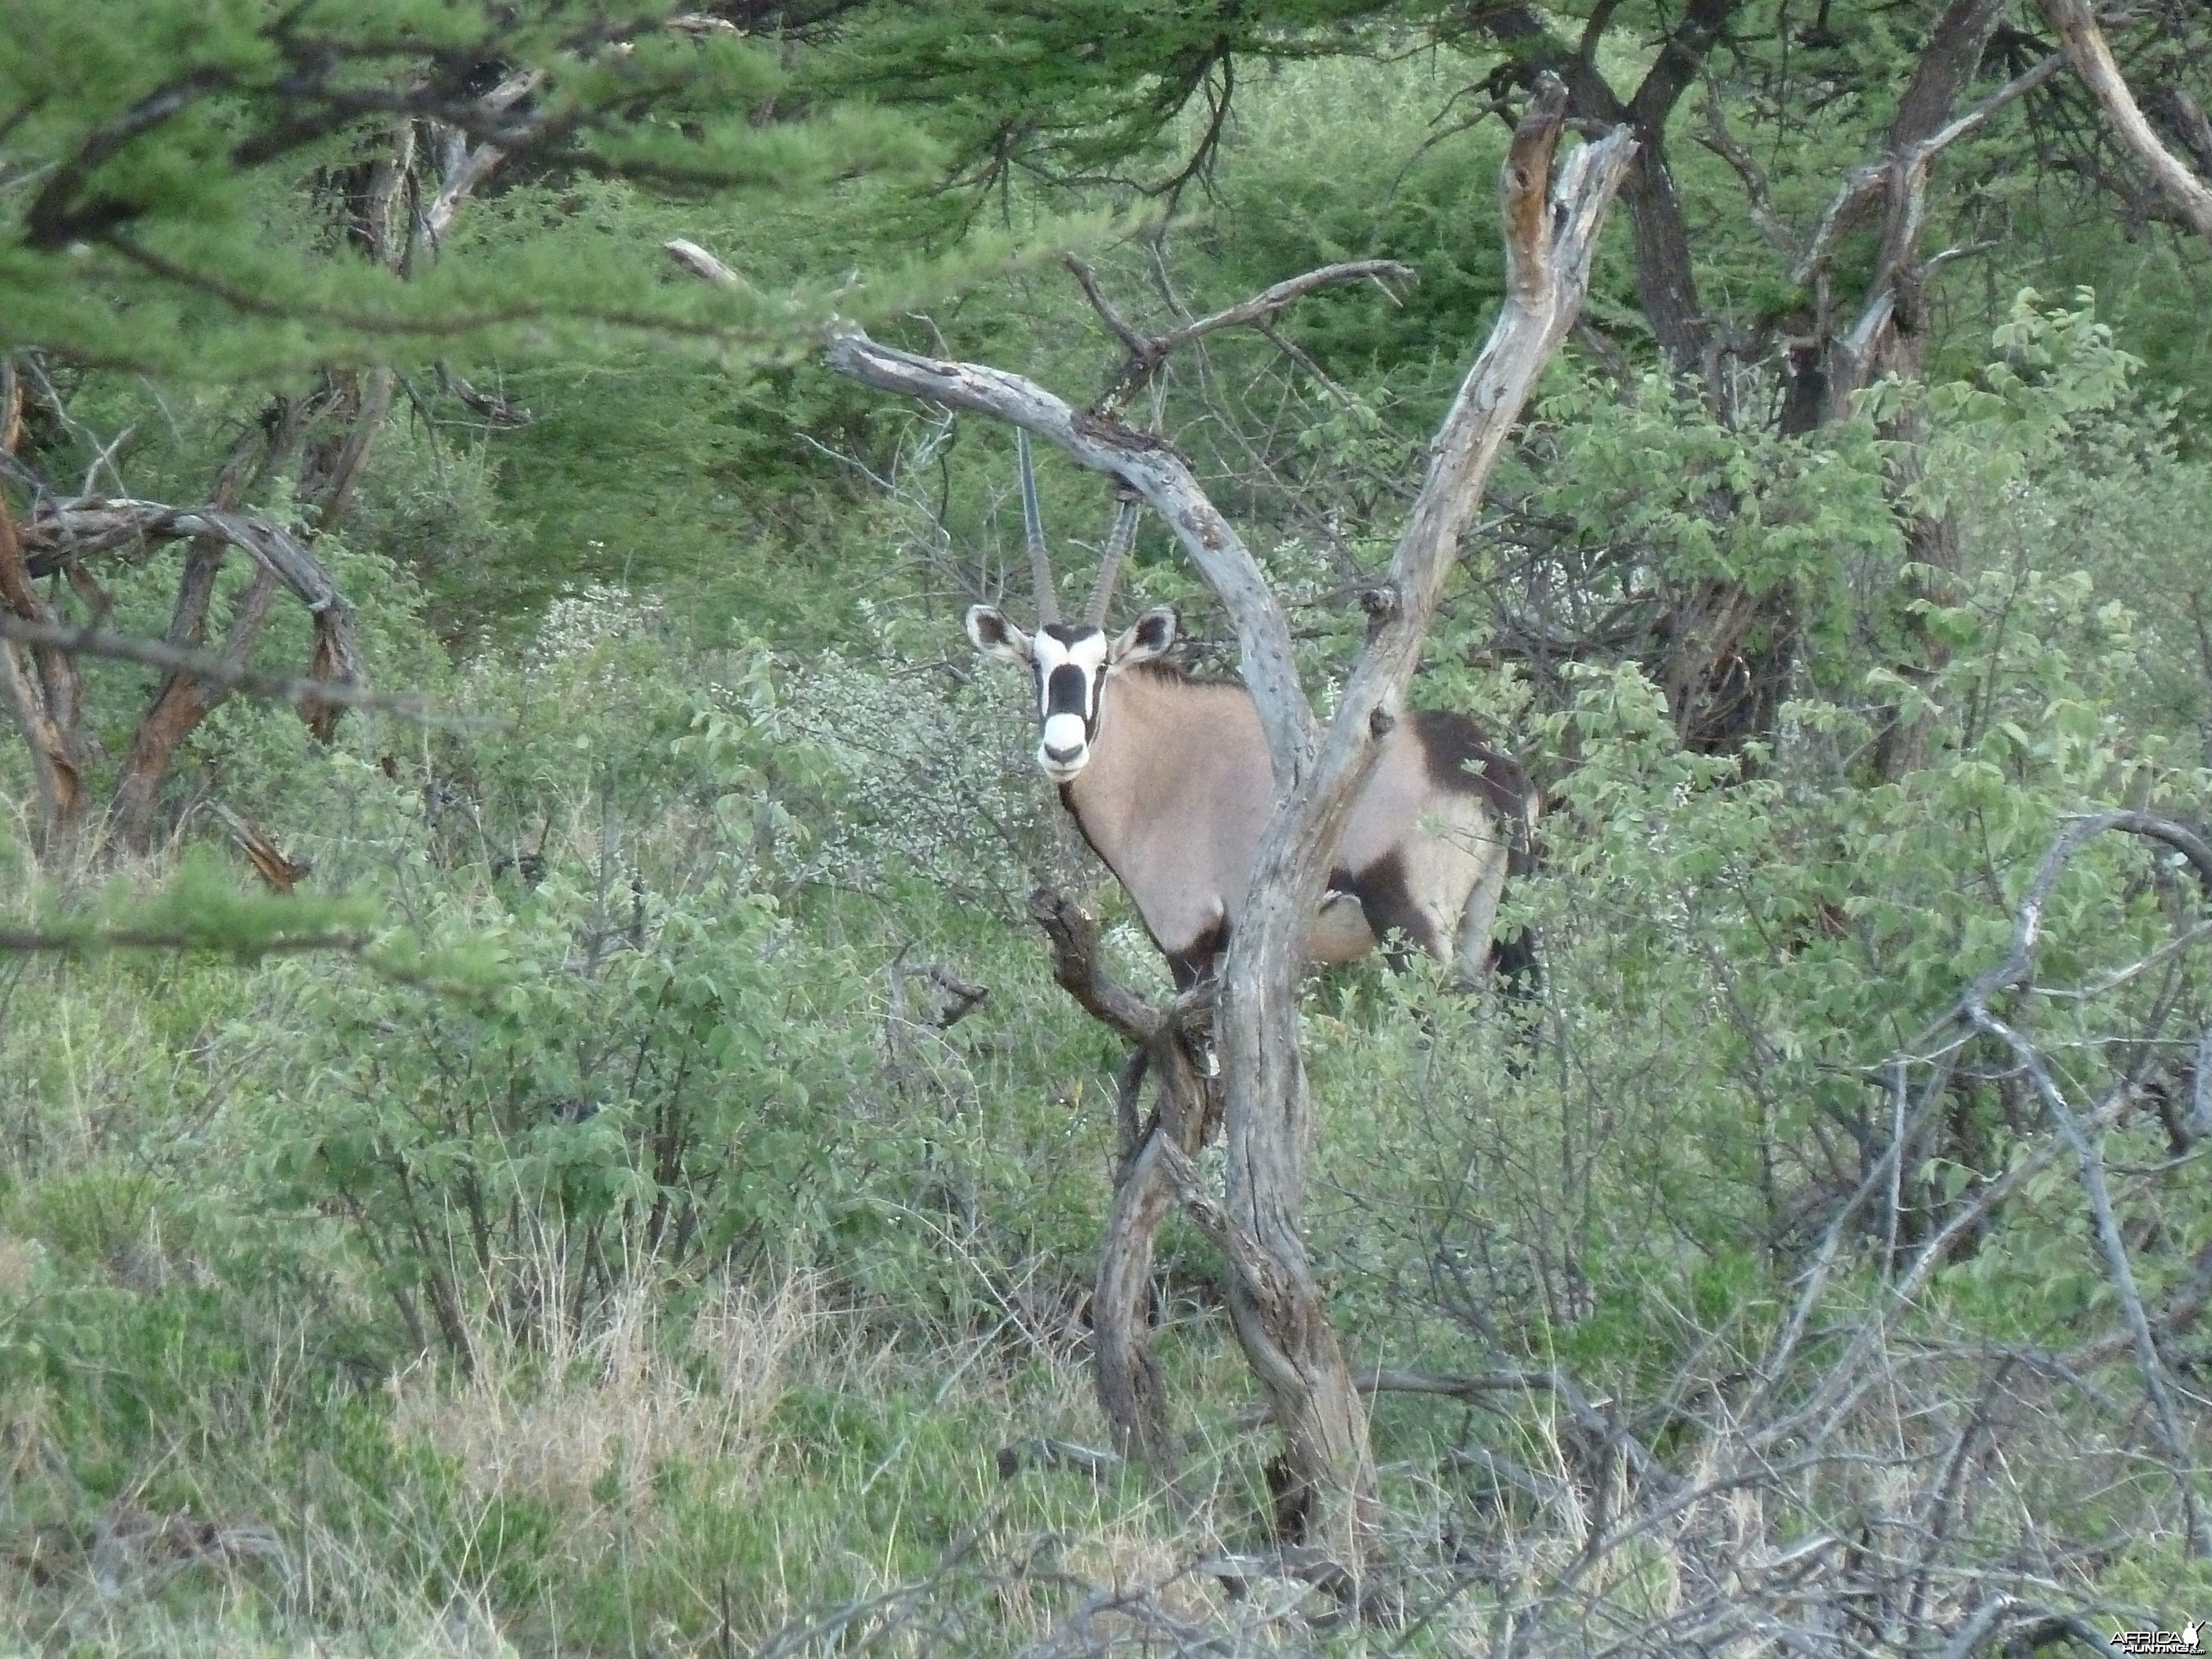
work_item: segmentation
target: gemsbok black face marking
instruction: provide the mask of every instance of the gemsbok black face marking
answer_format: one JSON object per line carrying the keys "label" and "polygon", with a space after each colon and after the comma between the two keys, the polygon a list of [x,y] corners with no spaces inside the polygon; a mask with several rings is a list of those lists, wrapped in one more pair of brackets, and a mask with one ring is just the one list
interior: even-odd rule
{"label": "gemsbok black face marking", "polygon": [[[1116,636],[1104,628],[1115,578],[1133,538],[1138,506],[1123,504],[1081,623],[1062,623],[1039,515],[1027,434],[1018,434],[1024,525],[1039,624],[1026,634],[994,606],[969,610],[965,629],[977,650],[1030,668],[1039,730],[1036,759],[1089,842],[1124,885],[1181,986],[1203,975],[1225,948],[1273,805],[1272,765],[1255,706],[1240,684],[1195,678],[1161,660],[1176,639],[1176,613],[1154,608]],[[1491,930],[1509,865],[1524,855],[1540,811],[1534,789],[1515,762],[1486,744],[1474,723],[1457,714],[1421,711],[1396,723],[1346,825],[1327,896],[1307,939],[1311,959],[1343,962],[1366,952],[1395,931],[1410,945],[1455,964],[1470,984],[1486,978],[1492,953]]]}

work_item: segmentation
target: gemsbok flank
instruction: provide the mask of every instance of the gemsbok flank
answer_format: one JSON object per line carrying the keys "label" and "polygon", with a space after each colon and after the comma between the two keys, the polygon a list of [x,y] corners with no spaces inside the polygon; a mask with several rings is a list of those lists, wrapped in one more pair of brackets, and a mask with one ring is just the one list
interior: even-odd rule
{"label": "gemsbok flank", "polygon": [[[1206,975],[1226,948],[1273,805],[1273,769],[1262,726],[1250,693],[1238,682],[1194,677],[1163,660],[1177,632],[1174,610],[1152,608],[1116,637],[1103,629],[1116,574],[1133,540],[1139,505],[1123,502],[1081,622],[1063,623],[1040,518],[1027,434],[1018,434],[1025,540],[1036,593],[1037,631],[1027,635],[993,605],[969,610],[965,629],[978,651],[1030,667],[1042,731],[1036,759],[1087,841],[1127,890],[1181,989]],[[1456,714],[1422,710],[1396,721],[1352,810],[1306,949],[1310,961],[1354,960],[1397,932],[1411,945],[1456,965],[1458,977],[1471,988],[1486,980],[1492,960],[1492,928],[1508,866],[1526,853],[1540,809],[1536,792],[1518,764],[1486,744],[1474,723]],[[1529,965],[1523,943],[1502,948],[1499,958],[1516,976]]]}

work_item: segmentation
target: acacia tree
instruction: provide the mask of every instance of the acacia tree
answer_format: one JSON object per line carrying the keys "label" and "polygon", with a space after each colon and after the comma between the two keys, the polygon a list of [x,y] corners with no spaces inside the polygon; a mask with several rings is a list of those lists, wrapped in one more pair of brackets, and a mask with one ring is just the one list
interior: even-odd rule
{"label": "acacia tree", "polygon": [[[1638,370],[1656,368],[1747,438],[1809,435],[1848,419],[1869,386],[1917,377],[1975,265],[2045,257],[2021,235],[2017,170],[2033,171],[2038,213],[2075,177],[2092,185],[2071,234],[2140,234],[2147,222],[2201,222],[2212,129],[2189,84],[2212,53],[2197,8],[2140,8],[2105,33],[2077,0],[1915,0],[1884,8],[1600,0],[1540,9],[1504,0],[1439,8],[1398,0],[1294,0],[1158,9],[1024,6],[1012,0],[965,0],[953,8],[855,7],[836,72],[931,119],[953,154],[952,178],[980,192],[1021,178],[1082,188],[1103,181],[1167,204],[1209,185],[1238,98],[1263,66],[1309,57],[1390,57],[1413,38],[1450,46],[1467,84],[1440,98],[1426,148],[1499,115],[1540,71],[1562,78],[1576,121],[1632,128],[1640,149],[1622,191],[1632,239],[1626,283],[1609,274],[1601,327],[1582,331],[1629,398],[1641,396]],[[1553,655],[1602,660],[1632,653],[1667,690],[1677,729],[1692,748],[1731,754],[1771,738],[1809,627],[1812,583],[1700,570],[1638,606],[1638,623],[1550,641]],[[1921,416],[1908,401],[1884,422],[1905,561],[1941,573],[1957,568],[1956,527],[1920,507]],[[1891,637],[1904,672],[1930,672],[1941,653],[1914,618],[1928,583],[1907,580],[1867,628]],[[1756,505],[1719,482],[1698,509],[1715,524],[1754,516]],[[1918,763],[1917,743],[1899,726],[1873,769],[1891,777]],[[1620,547],[1625,582],[1650,575],[1646,550]],[[1370,251],[1421,264],[1417,247],[1376,242]],[[1017,77],[1000,72],[1009,49],[1031,67]],[[1693,171],[1701,146],[1728,164]],[[2122,68],[2138,65],[2140,107]]]}
{"label": "acacia tree", "polygon": [[1299,1232],[1312,1126],[1297,1036],[1303,939],[1346,816],[1395,720],[1465,529],[1538,372],[1574,321],[1586,289],[1597,229],[1634,156],[1633,137],[1620,131],[1553,163],[1568,106],[1565,87],[1547,77],[1517,125],[1500,185],[1510,282],[1506,303],[1433,442],[1426,476],[1387,571],[1362,599],[1370,620],[1367,643],[1326,728],[1316,720],[1296,668],[1285,613],[1249,550],[1171,447],[1000,368],[916,356],[847,331],[828,349],[831,367],[876,387],[1013,422],[1141,496],[1165,521],[1234,622],[1243,675],[1261,714],[1276,778],[1276,805],[1219,980],[1216,1028],[1222,1071],[1229,1171],[1225,1201],[1208,1195],[1173,1133],[1156,1136],[1150,1161],[1131,1161],[1169,1181],[1229,1259],[1229,1302],[1238,1339],[1269,1399],[1313,1542],[1334,1570],[1357,1579],[1372,1560],[1378,1514],[1364,1415]]}
{"label": "acacia tree", "polygon": [[[121,757],[106,822],[126,845],[146,842],[173,757],[253,654],[280,591],[289,590],[314,620],[311,680],[343,688],[361,678],[349,606],[314,545],[342,520],[409,365],[436,359],[441,384],[493,424],[524,417],[461,377],[465,355],[588,355],[613,331],[706,338],[742,356],[792,349],[826,306],[811,293],[702,298],[659,282],[645,259],[625,268],[582,228],[505,232],[456,257],[448,249],[465,204],[503,176],[616,179],[696,199],[766,185],[799,191],[920,154],[902,124],[821,102],[779,117],[774,100],[787,82],[772,40],[780,27],[805,34],[837,8],[751,8],[741,21],[659,6],[617,15],[594,5],[415,7],[400,0],[316,0],[281,9],[208,9],[191,0],[139,0],[96,8],[41,0],[14,12],[0,45],[0,702],[29,748],[49,844],[67,843],[95,805],[78,663],[110,605],[94,572],[101,561],[185,544],[161,653],[136,654],[167,670]],[[202,498],[172,503],[138,499],[124,489],[112,441],[80,483],[58,477],[39,440],[70,427],[58,370],[265,387]],[[315,735],[327,741],[348,697],[297,699]],[[252,575],[223,614],[218,584],[234,553],[252,560]]]}

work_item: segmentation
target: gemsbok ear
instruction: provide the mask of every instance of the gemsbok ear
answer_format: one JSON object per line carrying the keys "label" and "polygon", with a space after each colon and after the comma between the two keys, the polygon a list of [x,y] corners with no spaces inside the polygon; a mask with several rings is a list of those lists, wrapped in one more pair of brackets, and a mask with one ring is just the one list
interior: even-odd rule
{"label": "gemsbok ear", "polygon": [[978,652],[1006,660],[1027,664],[1032,659],[1030,639],[994,607],[981,605],[971,607],[966,614],[966,632]]}
{"label": "gemsbok ear", "polygon": [[1109,662],[1116,668],[1153,659],[1164,655],[1173,644],[1177,627],[1177,616],[1172,608],[1162,606],[1146,611],[1133,625],[1114,641],[1109,651]]}

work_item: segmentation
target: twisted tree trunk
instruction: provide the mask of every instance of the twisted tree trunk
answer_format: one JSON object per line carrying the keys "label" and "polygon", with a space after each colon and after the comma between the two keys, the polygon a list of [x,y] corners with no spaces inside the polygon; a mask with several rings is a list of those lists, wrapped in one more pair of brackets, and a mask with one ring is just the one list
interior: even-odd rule
{"label": "twisted tree trunk", "polygon": [[[1184,1037],[1184,1022],[1212,993],[1209,986],[1188,994],[1163,1014],[1108,977],[1098,962],[1099,932],[1097,919],[1057,893],[1042,890],[1031,900],[1030,911],[1053,950],[1055,979],[1092,1016],[1134,1045],[1121,1079],[1119,1108],[1122,1124],[1115,1191],[1095,1281],[1091,1316],[1097,1393],[1120,1453],[1165,1472],[1175,1451],[1167,1394],[1148,1340],[1153,1243],[1177,1194],[1176,1173],[1218,1129],[1218,1091],[1200,1074]],[[1147,1073],[1154,1079],[1158,1108],[1141,1128],[1136,1120],[1139,1095]]]}
{"label": "twisted tree trunk", "polygon": [[1567,100],[1555,80],[1542,86],[1516,131],[1500,183],[1509,276],[1507,302],[1434,442],[1427,476],[1371,611],[1379,619],[1345,690],[1316,763],[1279,804],[1263,840],[1224,972],[1218,1032],[1227,1094],[1228,1187],[1218,1234],[1231,1262],[1231,1307],[1245,1352],[1270,1397],[1292,1477],[1311,1491],[1312,1540],[1357,1576],[1372,1559],[1379,1516],[1364,1415],[1304,1249],[1300,1226],[1311,1126],[1297,1030],[1301,945],[1348,814],[1395,720],[1448,574],[1495,461],[1540,371],[1579,313],[1600,224],[1633,158],[1634,143],[1624,129],[1577,151],[1552,176]]}
{"label": "twisted tree trunk", "polygon": [[832,340],[830,366],[877,387],[1009,420],[1137,491],[1167,521],[1237,625],[1243,673],[1269,742],[1278,797],[1222,975],[1217,1018],[1229,1152],[1226,1201],[1210,1196],[1174,1135],[1158,1140],[1155,1158],[1231,1262],[1229,1300],[1237,1336],[1269,1399],[1316,1573],[1354,1594],[1375,1559],[1380,1516],[1365,1416],[1299,1233],[1311,1126],[1298,1041],[1297,994],[1304,935],[1346,818],[1395,718],[1463,532],[1538,373],[1574,321],[1584,295],[1597,231],[1636,152],[1626,129],[1579,149],[1553,172],[1568,100],[1564,86],[1547,76],[1516,131],[1501,181],[1509,276],[1507,301],[1433,445],[1427,476],[1384,580],[1367,599],[1375,626],[1327,732],[1320,732],[1296,672],[1285,616],[1253,557],[1173,450],[1154,437],[1071,406],[1032,382],[988,367],[932,359],[879,345],[855,331]]}

